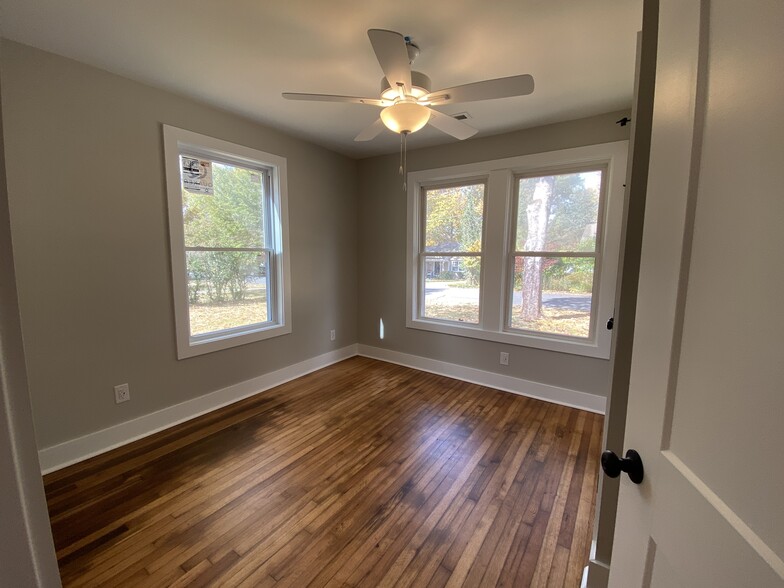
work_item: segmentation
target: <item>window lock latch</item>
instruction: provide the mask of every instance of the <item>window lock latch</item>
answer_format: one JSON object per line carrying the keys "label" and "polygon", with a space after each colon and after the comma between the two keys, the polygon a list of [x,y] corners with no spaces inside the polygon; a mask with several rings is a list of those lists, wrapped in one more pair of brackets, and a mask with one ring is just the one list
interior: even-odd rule
{"label": "window lock latch", "polygon": [[606,325],[607,330],[612,330],[614,325],[614,317],[610,317],[607,322]]}

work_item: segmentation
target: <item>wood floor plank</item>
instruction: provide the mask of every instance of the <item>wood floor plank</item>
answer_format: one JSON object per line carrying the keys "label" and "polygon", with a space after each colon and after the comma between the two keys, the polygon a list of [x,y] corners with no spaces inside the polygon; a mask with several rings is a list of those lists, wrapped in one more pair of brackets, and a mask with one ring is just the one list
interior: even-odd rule
{"label": "wood floor plank", "polygon": [[[394,523],[387,534],[372,539],[379,547],[362,560],[356,568],[347,571],[345,564],[342,571],[351,573],[345,582],[351,584],[373,585],[379,583],[381,578],[400,554],[406,548],[426,517],[443,500],[443,496],[452,488],[459,474],[460,456],[464,454],[464,450],[483,434],[476,431],[476,422],[482,422],[483,413],[490,414],[495,408],[495,402],[482,402],[477,398],[473,408],[456,413],[451,424],[447,427],[448,437],[453,442],[448,459],[440,459],[439,476],[431,479],[420,493],[424,503],[411,503],[403,509],[398,509],[398,517],[389,516],[386,522],[390,524]],[[461,384],[461,390],[470,392],[470,385]]]}
{"label": "wood floor plank", "polygon": [[[570,553],[566,574],[568,578],[578,577],[582,575],[585,562],[589,557],[591,545],[591,533],[596,503],[595,499],[599,473],[597,468],[587,467],[588,461],[586,459],[578,507],[575,517],[571,543],[568,547]],[[589,444],[588,456],[598,455],[601,451],[603,421],[598,418],[593,418]]]}
{"label": "wood floor plank", "polygon": [[557,488],[556,492],[553,496],[552,504],[543,542],[533,576],[532,585],[539,586],[544,586],[550,573],[555,555],[559,532],[562,522],[567,499],[572,480],[576,462],[586,414],[582,413],[578,418],[577,427],[571,437],[566,459]]}
{"label": "wood floor plank", "polygon": [[102,455],[46,476],[44,480],[63,586],[480,586],[577,586],[587,559],[594,510],[603,417],[371,359],[355,357]]}
{"label": "wood floor plank", "polygon": [[[524,481],[535,482],[538,478],[538,469],[534,459],[536,448],[533,442],[540,428],[532,426],[508,472],[507,491],[499,495],[500,501],[485,538],[475,553],[474,565],[469,569],[465,582],[469,585],[495,585],[496,575],[500,569],[498,565],[503,562],[508,552],[513,530],[522,519],[515,514],[524,511],[524,505],[520,508],[515,508],[519,503],[520,494],[527,495],[532,486],[525,486]],[[523,477],[519,475],[524,464],[528,464]],[[496,567],[491,567],[491,561],[496,558]],[[546,407],[541,412],[546,412]]]}
{"label": "wood floor plank", "polygon": [[[356,530],[357,524],[352,525],[351,522],[356,520],[356,516],[355,518],[356,511],[353,511],[351,515],[342,517],[341,525],[342,527],[339,531],[339,536],[345,536]],[[419,480],[415,478],[408,478],[405,484],[412,484],[412,489],[417,490]],[[388,503],[389,498],[385,498],[382,493],[381,504]],[[298,585],[299,582],[292,580],[291,585]],[[302,570],[300,569],[298,576],[302,575]],[[336,537],[337,542],[341,540]],[[496,408],[493,407],[490,412]],[[301,568],[303,566],[297,566]]]}
{"label": "wood floor plank", "polygon": [[[496,518],[513,486],[517,473],[529,451],[539,428],[531,427],[523,437],[523,428],[516,434],[520,442],[519,449],[497,462],[498,466],[495,473],[495,478],[501,485],[486,485],[482,494],[476,496],[476,506],[462,528],[462,532],[450,546],[449,550],[456,554],[460,550],[459,545],[463,546],[457,563],[452,569],[452,574],[447,585],[458,586],[466,582],[476,585],[481,579],[484,572],[484,565],[472,566],[476,559],[492,527],[495,526]],[[532,413],[526,413],[522,419],[529,419]],[[533,418],[534,423],[539,422]],[[478,519],[478,523],[473,522]]]}

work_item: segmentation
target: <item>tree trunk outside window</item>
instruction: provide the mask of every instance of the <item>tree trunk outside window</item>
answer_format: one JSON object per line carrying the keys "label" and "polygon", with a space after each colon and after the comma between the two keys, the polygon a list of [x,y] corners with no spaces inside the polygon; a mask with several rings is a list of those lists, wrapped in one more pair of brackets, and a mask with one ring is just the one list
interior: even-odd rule
{"label": "tree trunk outside window", "polygon": [[[543,251],[545,245],[549,212],[549,203],[554,190],[555,176],[549,176],[538,179],[531,200],[527,206],[527,225],[528,229],[524,249],[528,251]],[[522,293],[522,317],[524,321],[535,321],[540,319],[542,304],[543,270],[543,258],[526,256],[523,260]]]}

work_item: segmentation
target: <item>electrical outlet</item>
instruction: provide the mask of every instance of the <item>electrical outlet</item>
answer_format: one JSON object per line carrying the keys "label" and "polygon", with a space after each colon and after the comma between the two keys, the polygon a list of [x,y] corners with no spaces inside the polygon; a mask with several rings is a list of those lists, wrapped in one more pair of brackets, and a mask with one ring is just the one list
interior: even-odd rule
{"label": "electrical outlet", "polygon": [[509,365],[509,353],[505,352],[500,352],[500,364],[503,365]]}
{"label": "electrical outlet", "polygon": [[333,330],[330,330],[330,339],[331,341],[335,341],[336,337],[336,332],[333,328]]}
{"label": "electrical outlet", "polygon": [[115,399],[117,404],[129,401],[130,397],[129,384],[125,383],[115,386],[114,387]]}

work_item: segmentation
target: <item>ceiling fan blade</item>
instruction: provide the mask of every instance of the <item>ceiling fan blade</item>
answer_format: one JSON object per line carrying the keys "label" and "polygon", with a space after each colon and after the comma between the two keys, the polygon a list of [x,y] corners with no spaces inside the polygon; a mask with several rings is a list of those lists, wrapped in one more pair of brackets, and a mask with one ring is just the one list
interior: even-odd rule
{"label": "ceiling fan blade", "polygon": [[397,88],[402,85],[407,95],[411,92],[411,73],[409,57],[404,37],[396,32],[379,29],[369,29],[368,35],[374,51],[386,78],[392,88]]}
{"label": "ceiling fan blade", "polygon": [[373,139],[384,130],[385,126],[379,117],[375,122],[368,126],[364,129],[355,137],[354,141],[361,142],[368,141]]}
{"label": "ceiling fan blade", "polygon": [[443,132],[461,140],[467,139],[477,133],[478,130],[445,114],[430,108],[430,118],[428,123]]}
{"label": "ceiling fan blade", "polygon": [[283,98],[290,100],[313,101],[338,102],[353,103],[367,104],[384,107],[392,104],[392,102],[378,99],[349,96],[322,94],[298,93],[286,92],[282,94]]}
{"label": "ceiling fan blade", "polygon": [[526,95],[531,94],[534,90],[534,79],[530,74],[520,75],[477,82],[440,90],[428,94],[419,99],[420,103],[435,104],[459,103]]}

